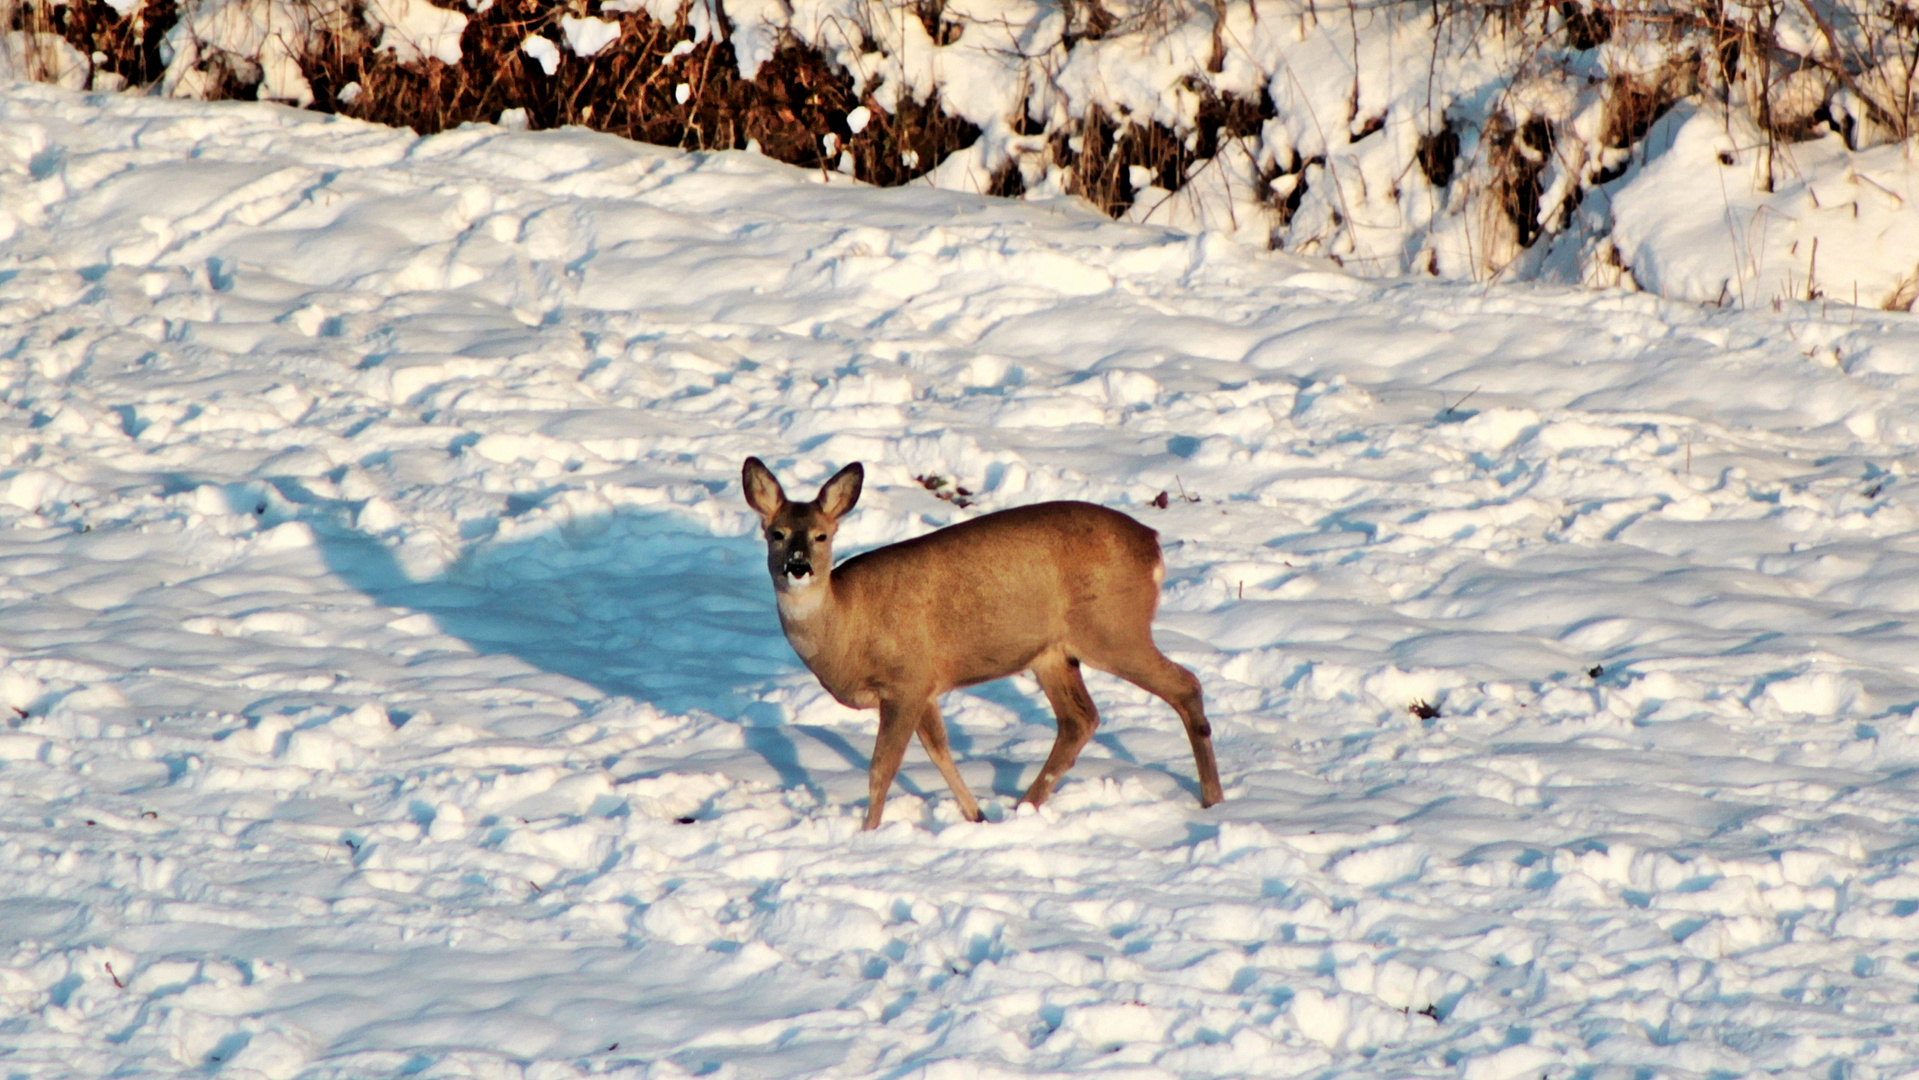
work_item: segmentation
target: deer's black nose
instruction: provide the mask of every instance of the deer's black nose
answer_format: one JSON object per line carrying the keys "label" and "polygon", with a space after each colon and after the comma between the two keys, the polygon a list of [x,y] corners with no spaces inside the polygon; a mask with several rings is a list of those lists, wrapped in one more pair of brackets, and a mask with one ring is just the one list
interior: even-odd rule
{"label": "deer's black nose", "polygon": [[785,562],[785,571],[787,575],[794,577],[802,577],[810,575],[812,571],[810,561],[806,555],[797,551],[789,554]]}

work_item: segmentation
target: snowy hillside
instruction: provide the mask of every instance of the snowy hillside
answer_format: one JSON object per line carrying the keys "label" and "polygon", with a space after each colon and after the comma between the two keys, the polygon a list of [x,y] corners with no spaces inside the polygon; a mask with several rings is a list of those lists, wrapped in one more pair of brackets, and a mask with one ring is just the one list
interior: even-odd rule
{"label": "snowy hillside", "polygon": [[[584,133],[465,128],[431,138],[265,105],[210,105],[16,86],[0,97],[0,1071],[9,1076],[434,1077],[1409,1077],[1896,1077],[1918,1063],[1919,522],[1909,502],[1919,427],[1919,318],[1809,303],[1742,313],[1613,292],[1352,278],[1329,265],[1103,218],[1069,202],[1017,204],[919,187],[875,190],[745,153],[689,155]],[[967,825],[916,747],[879,832],[859,833],[872,717],[831,703],[781,639],[737,470],[752,453],[803,491],[856,458],[869,479],[841,546],[876,546],[984,510],[1067,496],[1123,508],[1160,531],[1169,564],[1160,642],[1205,682],[1228,802],[1201,812],[1180,725],[1164,704],[1108,677],[1088,678],[1106,723],[1045,810],[1013,810],[1054,731],[1036,686],[1002,682],[945,702],[961,769],[994,821]],[[970,509],[936,497],[919,475],[974,492]]]}
{"label": "snowy hillside", "polygon": [[1272,0],[365,0],[0,0],[0,77],[185,98],[278,101],[434,134],[473,121],[523,130],[579,126],[685,150],[741,149],[882,186],[910,184],[1051,202],[1070,197],[1120,220],[1229,235],[1254,248],[1325,257],[1360,276],[1623,286],[1678,300],[1769,310],[1802,299],[1911,312],[1919,295],[1919,16],[1911,0],[1452,0],[1427,4]]}

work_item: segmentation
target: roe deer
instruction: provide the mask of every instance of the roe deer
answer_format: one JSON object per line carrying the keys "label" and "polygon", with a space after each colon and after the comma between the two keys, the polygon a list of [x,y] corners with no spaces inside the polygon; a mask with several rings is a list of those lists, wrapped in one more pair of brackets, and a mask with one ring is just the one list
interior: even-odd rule
{"label": "roe deer", "polygon": [[747,458],[743,472],[744,497],[762,521],[781,624],[791,645],[828,692],[846,706],[880,709],[878,736],[870,765],[866,830],[880,825],[884,801],[915,732],[971,822],[983,816],[953,763],[937,701],[942,693],[1031,669],[1058,718],[1057,741],[1023,801],[1042,804],[1094,732],[1099,717],[1079,672],[1082,662],[1127,680],[1169,702],[1183,721],[1196,761],[1203,807],[1223,800],[1198,678],[1160,653],[1150,634],[1164,572],[1156,533],[1122,513],[1084,502],[1049,502],[995,512],[832,564],[832,543],[839,522],[862,494],[863,468],[851,463],[826,482],[812,502],[794,503],[759,458]]}

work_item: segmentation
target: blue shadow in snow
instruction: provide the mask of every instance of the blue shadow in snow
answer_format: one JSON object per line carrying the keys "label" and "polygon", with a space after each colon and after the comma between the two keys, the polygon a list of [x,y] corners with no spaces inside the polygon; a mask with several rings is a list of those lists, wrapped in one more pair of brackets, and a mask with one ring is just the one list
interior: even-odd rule
{"label": "blue shadow in snow", "polygon": [[727,719],[752,719],[757,691],[798,665],[782,636],[765,577],[760,543],[749,538],[715,537],[669,515],[629,511],[573,523],[509,542],[476,541],[436,579],[414,582],[402,569],[393,551],[376,539],[330,526],[321,534],[321,551],[331,571],[383,605],[429,614],[442,631],[466,641],[480,653],[514,655],[539,668],[579,680],[609,694],[627,696],[675,713],[702,710]]}
{"label": "blue shadow in snow", "polygon": [[[441,631],[464,641],[481,655],[511,655],[540,670],[568,676],[608,694],[649,703],[669,714],[702,711],[740,724],[746,746],[773,768],[782,785],[824,795],[802,762],[793,734],[802,735],[864,773],[868,752],[827,726],[783,724],[778,709],[759,698],[775,681],[803,670],[780,629],[758,537],[718,537],[675,515],[630,508],[507,540],[478,538],[436,579],[413,581],[387,545],[346,525],[357,506],[315,495],[297,481],[280,477],[269,482],[317,532],[322,555],[331,572],[381,605],[428,614]],[[1052,718],[1003,683],[973,691],[1016,710],[1025,719],[1050,725]],[[1018,794],[1019,763],[993,758],[995,794]],[[542,503],[539,495],[509,499],[507,519],[528,513]],[[914,795],[933,795],[902,773],[900,787]],[[963,757],[971,740],[954,727],[951,742]],[[233,484],[235,504],[253,501]]]}
{"label": "blue shadow in snow", "polygon": [[[775,680],[800,668],[780,630],[764,568],[763,545],[754,537],[717,537],[674,515],[627,509],[508,540],[476,539],[439,577],[419,582],[408,577],[391,548],[342,524],[354,506],[312,496],[296,482],[280,479],[273,484],[315,528],[328,569],[381,605],[428,614],[441,631],[464,641],[480,654],[513,656],[538,669],[576,679],[609,695],[629,697],[676,715],[700,710],[740,724],[747,747],[768,762],[784,786],[820,793],[773,706],[757,699]],[[863,771],[867,759],[829,730],[807,731]],[[538,498],[509,500],[508,518],[533,510]]]}

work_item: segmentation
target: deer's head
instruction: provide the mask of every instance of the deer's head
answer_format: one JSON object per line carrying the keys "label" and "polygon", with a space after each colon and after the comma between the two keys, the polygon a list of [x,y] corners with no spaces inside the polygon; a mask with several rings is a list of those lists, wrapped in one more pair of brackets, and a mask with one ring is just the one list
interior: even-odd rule
{"label": "deer's head", "polygon": [[863,467],[857,462],[847,465],[826,482],[811,502],[789,501],[780,483],[758,457],[748,457],[742,470],[745,499],[760,517],[768,551],[768,567],[777,591],[783,594],[806,592],[824,583],[832,567],[832,544],[840,519],[857,504],[863,485]]}

